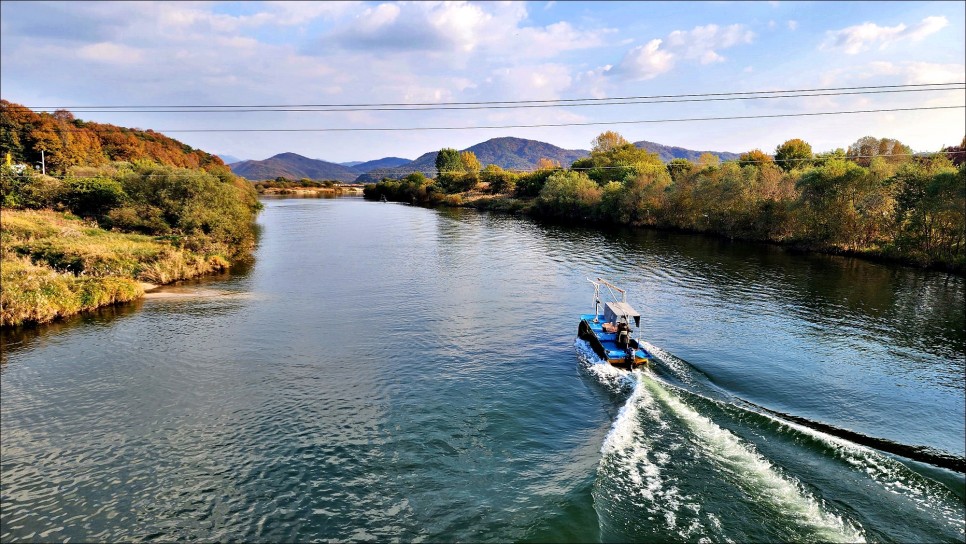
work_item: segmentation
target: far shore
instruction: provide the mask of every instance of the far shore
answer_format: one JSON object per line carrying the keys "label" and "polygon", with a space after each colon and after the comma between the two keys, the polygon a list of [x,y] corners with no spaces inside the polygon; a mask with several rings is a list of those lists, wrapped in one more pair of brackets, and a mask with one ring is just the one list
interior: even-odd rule
{"label": "far shore", "polygon": [[362,196],[363,192],[363,185],[358,184],[329,187],[293,187],[289,188],[271,187],[259,188],[258,192],[259,196],[332,196],[345,195]]}

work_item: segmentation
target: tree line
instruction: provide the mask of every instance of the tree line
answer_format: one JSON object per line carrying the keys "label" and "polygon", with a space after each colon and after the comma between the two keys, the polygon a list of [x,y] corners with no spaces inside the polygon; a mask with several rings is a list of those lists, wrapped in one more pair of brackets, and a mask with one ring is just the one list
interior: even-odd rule
{"label": "tree line", "polygon": [[815,154],[808,142],[795,138],[778,145],[771,155],[757,148],[742,154],[735,160],[721,163],[715,155],[703,154],[696,162],[677,158],[665,164],[655,154],[637,148],[617,133],[608,130],[594,139],[590,156],[576,161],[567,168],[543,159],[532,172],[511,172],[494,165],[483,167],[472,152],[443,148],[437,156],[435,180],[416,172],[400,180],[386,180],[366,186],[364,196],[426,205],[467,203],[485,209],[519,211],[554,220],[657,227],[716,234],[734,238],[782,243],[813,250],[882,256],[925,266],[937,266],[962,272],[966,267],[966,140],[933,154],[914,154],[907,145],[890,138],[863,137],[844,149]]}
{"label": "tree line", "polygon": [[0,150],[4,159],[9,152],[12,162],[33,167],[42,165],[48,173],[63,175],[72,167],[100,167],[114,161],[148,160],[166,165],[188,168],[202,168],[207,170],[227,168],[220,158],[151,130],[139,130],[77,119],[71,112],[61,109],[51,113],[37,113],[24,106],[0,99]]}
{"label": "tree line", "polygon": [[[7,209],[49,209],[65,211],[94,221],[103,228],[166,237],[190,249],[212,251],[231,256],[247,251],[253,241],[253,218],[260,206],[254,188],[246,181],[234,175],[221,159],[158,133],[82,121],[65,110],[38,114],[23,106],[0,100],[0,152],[11,157],[11,165],[3,164],[0,174],[0,203]],[[30,168],[16,168],[24,163],[33,166],[43,160],[49,176]]]}

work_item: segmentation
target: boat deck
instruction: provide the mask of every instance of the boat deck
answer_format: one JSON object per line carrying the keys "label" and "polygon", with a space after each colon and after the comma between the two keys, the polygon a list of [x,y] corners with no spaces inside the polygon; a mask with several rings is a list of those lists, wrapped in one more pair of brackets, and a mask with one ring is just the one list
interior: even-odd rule
{"label": "boat deck", "polygon": [[[617,345],[617,333],[608,333],[603,331],[603,324],[605,320],[603,315],[583,314],[579,318],[586,322],[595,336],[599,339],[603,347],[609,361],[623,360],[626,356],[625,350]],[[651,354],[638,345],[635,354],[635,359],[650,360]],[[632,341],[632,345],[636,345],[636,341]],[[595,317],[598,322],[594,323]]]}

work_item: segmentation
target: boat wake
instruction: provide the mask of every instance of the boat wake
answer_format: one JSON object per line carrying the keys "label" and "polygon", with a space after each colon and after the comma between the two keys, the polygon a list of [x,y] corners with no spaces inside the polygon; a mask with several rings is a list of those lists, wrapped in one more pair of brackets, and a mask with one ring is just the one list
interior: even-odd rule
{"label": "boat wake", "polygon": [[[964,528],[962,501],[949,488],[919,474],[900,461],[878,451],[768,413],[759,412],[717,389],[702,395],[663,379],[661,374],[670,374],[674,381],[695,385],[687,363],[650,344],[646,348],[659,359],[653,370],[623,371],[601,361],[579,339],[575,345],[581,369],[624,402],[602,445],[593,499],[601,524],[602,537],[666,540],[699,539],[713,541],[778,540],[859,542],[870,538],[863,526],[861,504],[854,509],[822,500],[823,491],[838,486],[853,490],[858,500],[894,501],[897,514],[913,508],[937,526],[936,534],[962,537]],[[830,471],[843,474],[830,483],[821,480]],[[823,466],[824,474],[816,473],[815,464]]]}

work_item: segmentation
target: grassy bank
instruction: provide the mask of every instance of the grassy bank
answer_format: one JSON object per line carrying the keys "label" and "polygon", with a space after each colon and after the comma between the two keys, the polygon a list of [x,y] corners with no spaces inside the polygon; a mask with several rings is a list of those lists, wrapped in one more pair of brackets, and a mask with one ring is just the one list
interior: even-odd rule
{"label": "grassy bank", "polygon": [[229,266],[228,255],[178,248],[173,238],[107,231],[68,212],[4,209],[0,213],[0,326],[14,326],[26,323],[43,323],[98,307],[137,299],[145,293],[141,283],[162,284],[221,271]]}

